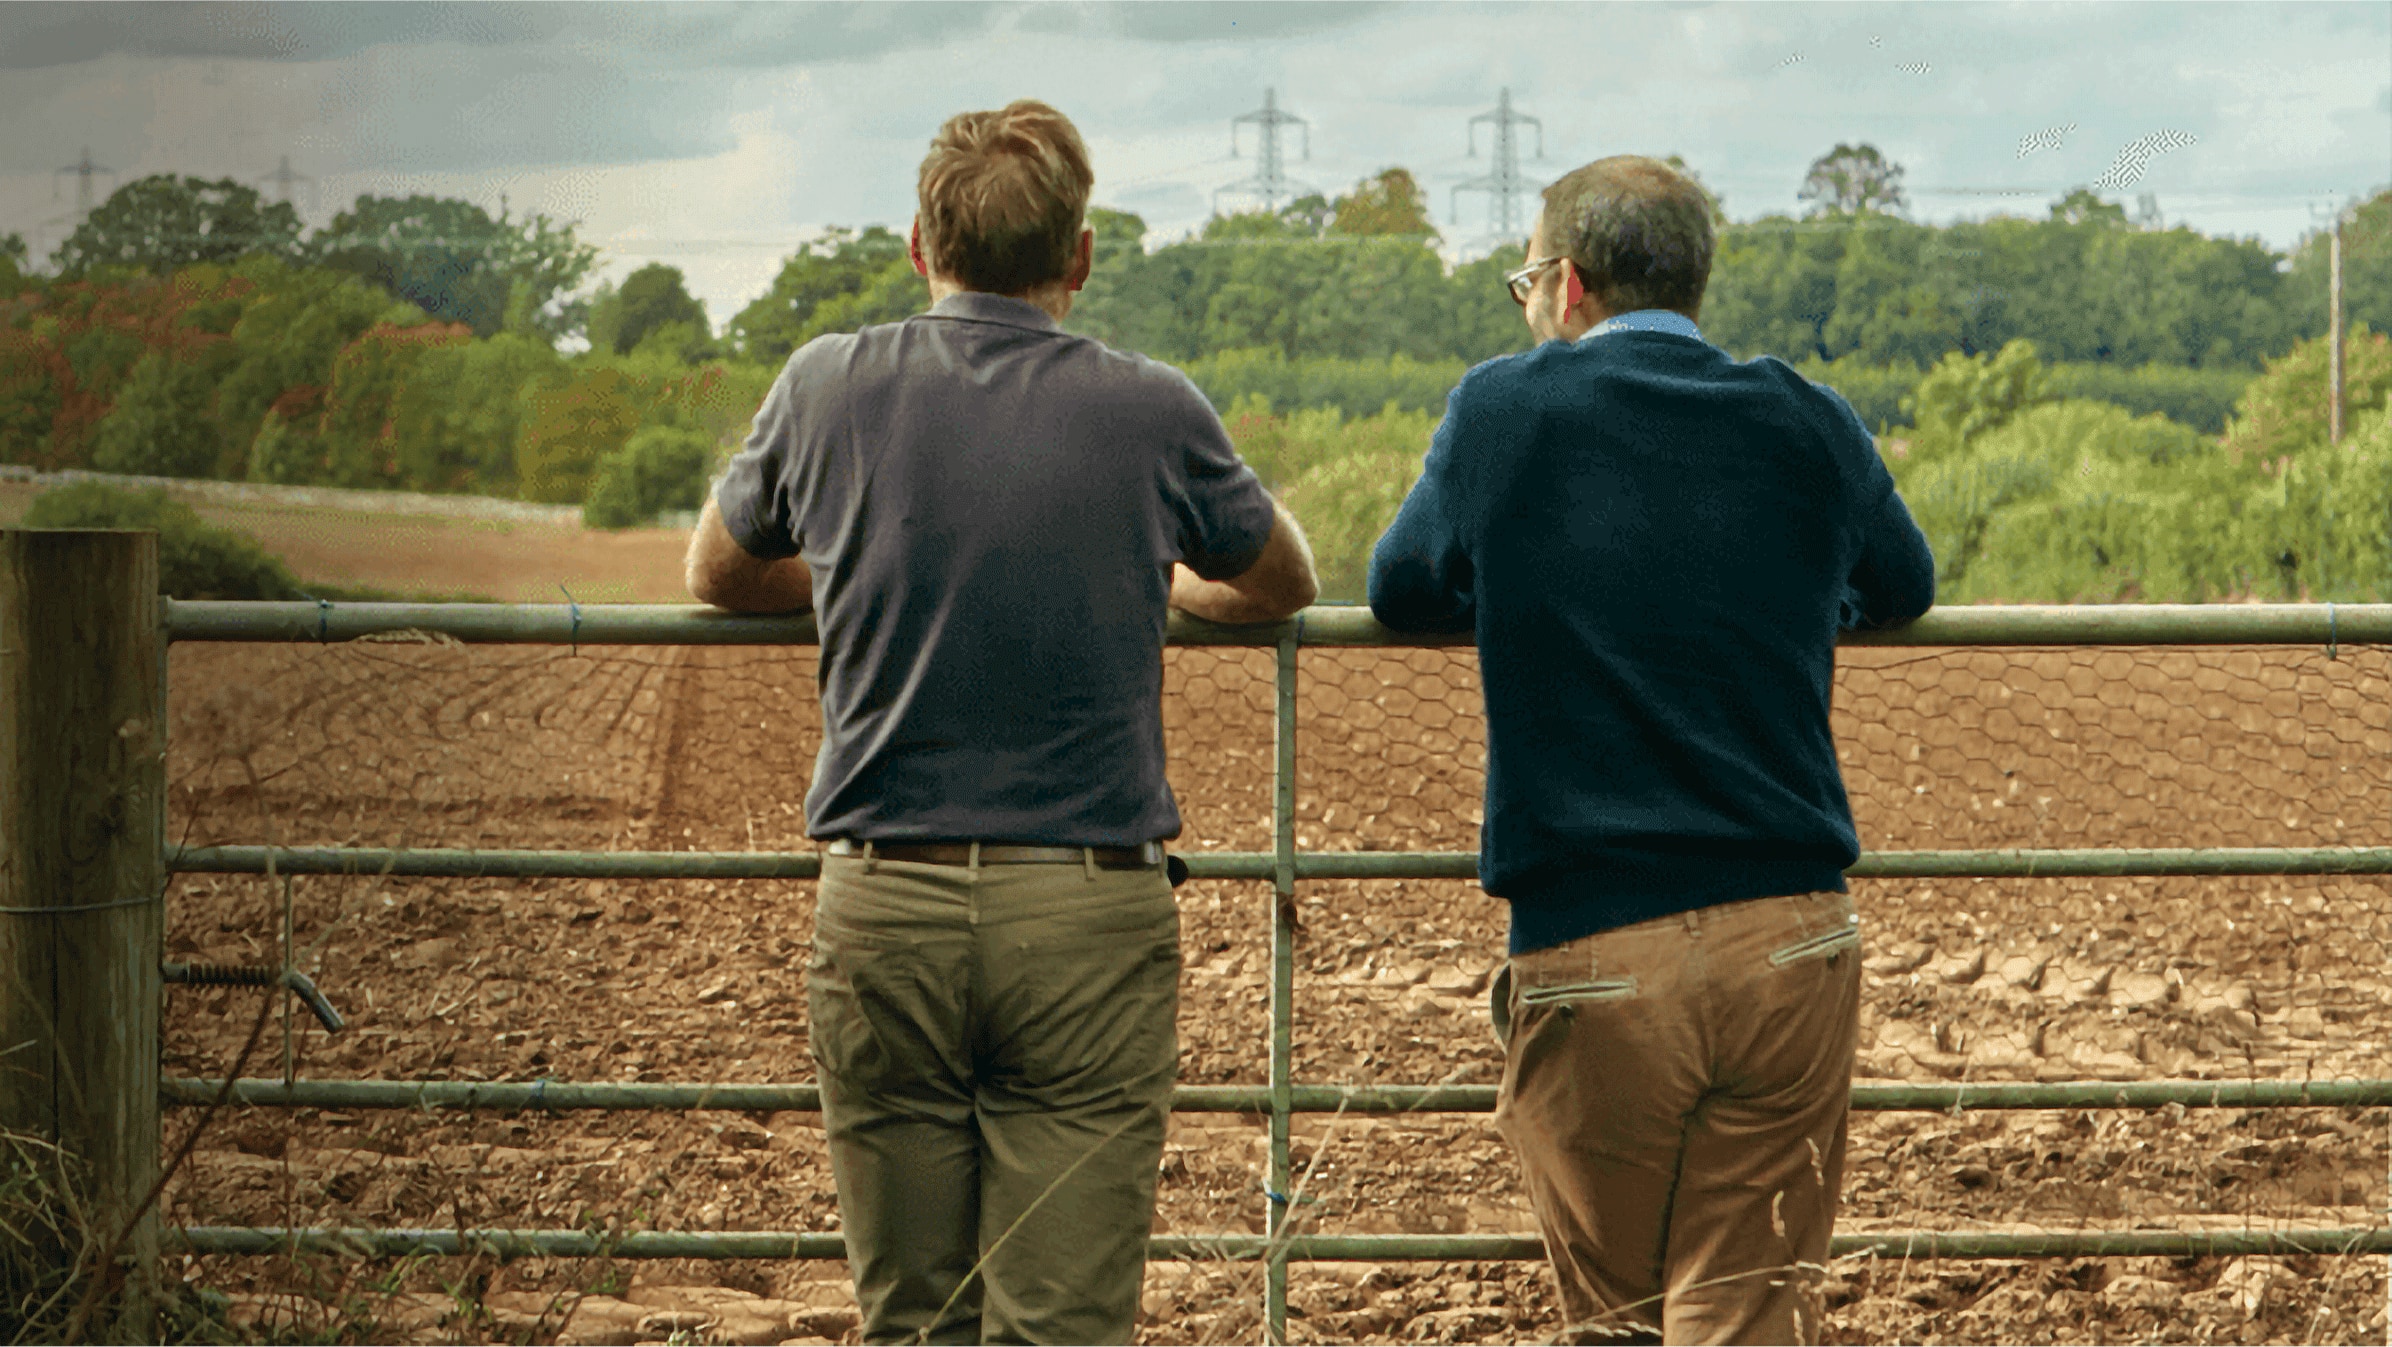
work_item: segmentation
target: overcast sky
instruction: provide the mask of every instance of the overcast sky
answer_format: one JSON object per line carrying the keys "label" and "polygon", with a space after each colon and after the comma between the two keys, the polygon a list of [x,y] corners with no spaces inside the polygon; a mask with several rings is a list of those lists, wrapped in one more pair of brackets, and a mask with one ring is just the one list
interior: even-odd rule
{"label": "overcast sky", "polygon": [[271,194],[279,161],[306,178],[290,190],[311,227],[363,194],[439,193],[577,220],[615,277],[654,259],[681,267],[718,325],[766,288],[782,257],[822,225],[909,222],[915,169],[937,124],[950,113],[1037,96],[1073,116],[1093,150],[1099,203],[1139,212],[1163,239],[1201,225],[1218,190],[1256,171],[1251,126],[1232,159],[1232,118],[1260,107],[1267,88],[1307,126],[1288,133],[1288,175],[1334,194],[1387,165],[1407,166],[1432,190],[1438,226],[1463,247],[1488,231],[1488,196],[1465,193],[1453,224],[1451,187],[1489,171],[1487,129],[1468,158],[1469,118],[1494,109],[1501,89],[1542,123],[1542,155],[1519,166],[1537,184],[1608,153],[1683,154],[1740,219],[1792,212],[1806,165],[1838,142],[1868,141],[1905,168],[1914,217],[1937,222],[2007,210],[2036,215],[2070,187],[2108,179],[2127,208],[2150,192],[2167,222],[2289,247],[2333,205],[2392,183],[2392,3],[1225,4],[1154,1],[1129,4],[4,4],[0,20],[0,231],[21,230],[44,258],[72,226],[80,156],[104,167],[95,194],[151,172],[246,179]]}

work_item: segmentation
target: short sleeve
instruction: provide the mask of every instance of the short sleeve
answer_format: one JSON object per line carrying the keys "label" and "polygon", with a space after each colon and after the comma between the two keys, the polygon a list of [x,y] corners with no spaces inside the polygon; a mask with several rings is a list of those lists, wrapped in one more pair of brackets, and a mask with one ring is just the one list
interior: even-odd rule
{"label": "short sleeve", "polygon": [[1168,371],[1174,388],[1165,440],[1166,491],[1175,512],[1180,560],[1206,580],[1230,580],[1251,568],[1263,552],[1276,520],[1271,498],[1252,469],[1241,460],[1217,414],[1192,383],[1176,371]]}
{"label": "short sleeve", "polygon": [[725,528],[744,551],[760,559],[771,560],[796,555],[802,547],[796,532],[792,485],[801,432],[797,385],[808,350],[800,349],[776,378],[755,418],[744,447],[732,459],[714,494]]}

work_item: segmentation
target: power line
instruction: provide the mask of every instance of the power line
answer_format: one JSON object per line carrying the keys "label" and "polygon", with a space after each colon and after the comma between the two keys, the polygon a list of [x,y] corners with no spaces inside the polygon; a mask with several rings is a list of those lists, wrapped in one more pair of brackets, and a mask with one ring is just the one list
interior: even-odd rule
{"label": "power line", "polygon": [[1477,155],[1475,132],[1481,122],[1491,122],[1494,127],[1491,152],[1494,161],[1491,173],[1456,184],[1451,190],[1450,212],[1454,224],[1459,225],[1458,198],[1460,191],[1484,191],[1490,195],[1490,232],[1507,241],[1522,236],[1518,216],[1518,198],[1536,185],[1520,175],[1518,147],[1514,127],[1531,124],[1537,131],[1536,159],[1543,157],[1541,120],[1513,110],[1508,88],[1501,89],[1496,109],[1469,119],[1470,156]]}
{"label": "power line", "polygon": [[1300,188],[1311,189],[1311,184],[1288,179],[1283,172],[1280,132],[1286,126],[1297,126],[1303,133],[1303,159],[1309,160],[1309,124],[1304,119],[1277,108],[1274,89],[1267,89],[1263,107],[1232,119],[1232,157],[1238,154],[1237,127],[1251,123],[1258,128],[1258,171],[1253,175],[1214,190],[1213,196],[1214,214],[1219,215],[1219,198],[1224,192],[1250,195],[1260,199],[1264,212],[1275,213],[1282,197],[1292,199]]}

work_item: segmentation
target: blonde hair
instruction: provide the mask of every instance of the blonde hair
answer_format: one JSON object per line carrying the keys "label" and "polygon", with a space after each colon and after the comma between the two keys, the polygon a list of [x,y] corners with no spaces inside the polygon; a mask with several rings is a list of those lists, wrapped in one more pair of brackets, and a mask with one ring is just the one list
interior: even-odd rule
{"label": "blonde hair", "polygon": [[1018,100],[997,111],[965,112],[950,118],[939,130],[920,169],[918,185],[922,247],[929,268],[974,290],[1017,295],[1066,276],[1071,268],[1094,180],[1086,148],[1074,125],[1062,113],[1036,100]]}

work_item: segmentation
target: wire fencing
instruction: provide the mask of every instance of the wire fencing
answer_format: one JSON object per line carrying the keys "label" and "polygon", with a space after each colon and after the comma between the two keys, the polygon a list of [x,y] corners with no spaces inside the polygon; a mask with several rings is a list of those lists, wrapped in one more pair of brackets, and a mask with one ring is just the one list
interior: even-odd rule
{"label": "wire fencing", "polygon": [[[1820,1275],[1845,1333],[2073,1339],[2091,1335],[2381,1337],[2383,1267],[2318,1249],[2386,1249],[2386,938],[2392,935],[2392,660],[2348,607],[2325,642],[2230,645],[1852,645],[1840,653],[1833,728],[1865,853],[1853,883],[1868,940],[1861,1054],[1840,1261]],[[517,1252],[576,1257],[570,1233],[620,1257],[824,1255],[838,1224],[809,1083],[803,972],[812,927],[810,879],[403,876],[422,850],[750,853],[768,873],[807,874],[801,801],[820,733],[810,646],[466,644],[419,630],[344,641],[337,610],[299,644],[176,644],[170,673],[170,836],[187,861],[229,847],[344,848],[361,875],[287,851],[275,877],[184,867],[169,908],[169,959],[256,964],[290,954],[350,1021],[337,1036],[291,1018],[281,1113],[245,1112],[196,1156],[171,1210],[189,1228],[318,1229],[320,1238],[430,1248],[428,1230],[562,1232]],[[1467,855],[1476,843],[1486,750],[1472,650],[1181,645],[1166,652],[1163,717],[1196,880],[1183,887],[1182,1104],[1166,1151],[1148,1332],[1161,1338],[1468,1339],[1554,1329],[1540,1272],[1485,1260],[1535,1256],[1534,1226],[1505,1150],[1482,1115],[1501,1067],[1483,1003],[1505,916],[1471,881]],[[170,997],[165,1072],[188,1097],[225,1066],[245,1027],[237,989],[182,987]],[[1367,1261],[1342,1267],[1246,1270],[1275,1235],[1278,1251]],[[1275,790],[1285,694],[1295,732],[1287,812]],[[741,1273],[786,1292],[825,1273],[771,1264]],[[210,1256],[286,1245],[226,1231]],[[1885,1256],[1896,1248],[1977,1256],[1948,1266]],[[598,610],[576,610],[570,635],[604,636]]]}

